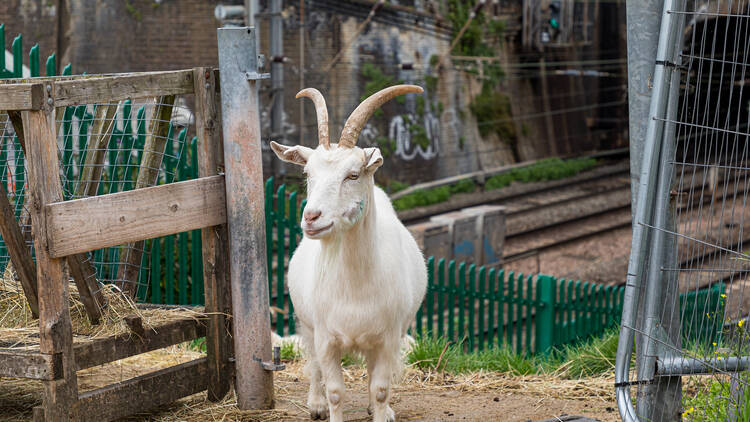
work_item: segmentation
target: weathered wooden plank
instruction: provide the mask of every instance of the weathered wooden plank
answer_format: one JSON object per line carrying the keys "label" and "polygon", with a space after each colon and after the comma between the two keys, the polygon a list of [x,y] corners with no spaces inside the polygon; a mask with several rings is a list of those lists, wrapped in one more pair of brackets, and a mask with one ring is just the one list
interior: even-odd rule
{"label": "weathered wooden plank", "polygon": [[227,221],[230,249],[230,277],[231,281],[236,378],[235,385],[238,407],[242,409],[270,408],[273,404],[273,375],[258,364],[258,360],[271,361],[271,335],[267,311],[269,306],[265,235],[265,213],[263,201],[258,200],[264,196],[264,186],[261,155],[260,110],[257,81],[248,81],[245,72],[257,67],[254,29],[241,28],[221,28],[217,30],[219,45],[219,63],[221,71],[221,91],[225,173],[226,177]]}
{"label": "weathered wooden plank", "polygon": [[[175,97],[172,95],[157,98],[157,105],[153,111],[140,165],[136,183],[136,189],[156,185],[164,153],[171,115]],[[127,258],[118,270],[118,280],[122,280],[122,290],[131,297],[135,295],[137,288],[137,280],[144,248],[144,240],[129,245],[120,252]],[[192,84],[192,72],[190,78]]]}
{"label": "weathered wooden plank", "polygon": [[97,249],[220,224],[226,222],[226,208],[223,176],[213,176],[158,186],[56,203],[47,205],[48,242],[50,254],[55,258]]}
{"label": "weathered wooden plank", "polygon": [[96,196],[103,168],[105,156],[115,122],[114,117],[117,110],[117,105],[99,104],[96,109],[96,113],[89,142],[86,149],[86,155],[84,165],[76,191],[76,197]]}
{"label": "weathered wooden plank", "polygon": [[7,349],[6,350],[0,349],[0,377],[11,377],[42,380],[52,380],[62,378],[63,374],[62,354],[44,354],[40,353]]}
{"label": "weathered wooden plank", "polygon": [[105,301],[97,281],[96,275],[96,271],[91,261],[86,254],[80,253],[66,257],[70,274],[76,285],[79,294],[79,298],[84,305],[85,310],[89,319],[92,324],[98,324],[102,313],[102,309],[105,305]]}
{"label": "weathered wooden plank", "polygon": [[12,124],[20,145],[24,153],[26,152],[25,139],[21,114],[21,112],[16,110],[8,110],[7,113]]}
{"label": "weathered wooden plank", "polygon": [[[229,391],[232,377],[229,359],[232,353],[231,328],[228,317],[231,313],[231,289],[229,283],[229,270],[227,256],[229,255],[226,223],[206,228],[201,231],[204,279],[205,311],[208,317],[208,328],[206,338],[208,373],[208,399],[214,401],[220,401]],[[219,135],[220,123],[218,119],[218,111],[215,85],[217,80],[213,70],[205,67],[194,69],[196,131],[198,139],[198,164],[200,177],[215,176],[220,170],[220,151],[221,139]]]}
{"label": "weathered wooden plank", "polygon": [[35,228],[34,242],[36,254],[40,320],[40,352],[49,355],[62,353],[63,378],[44,382],[44,415],[47,421],[68,421],[68,410],[77,399],[77,384],[75,358],[73,353],[72,330],[69,309],[69,299],[68,284],[63,275],[62,260],[50,257],[47,247],[47,231],[44,205],[61,201],[63,197],[59,171],[57,144],[54,131],[55,125],[54,108],[40,111],[23,111],[23,128],[26,138],[29,191],[33,198],[31,211],[32,223]]}
{"label": "weathered wooden plank", "polygon": [[108,386],[81,394],[78,401],[71,410],[72,419],[79,421],[105,422],[115,420],[136,413],[150,410],[170,403],[180,398],[205,390],[207,382],[207,369],[206,358],[201,358]]}
{"label": "weathered wooden plank", "polygon": [[77,343],[74,348],[78,370],[89,368],[173,345],[196,339],[206,335],[205,321],[196,319],[186,319],[165,323],[156,327],[144,329],[143,334],[139,336],[128,333],[83,343]]}
{"label": "weathered wooden plank", "polygon": [[32,314],[36,319],[39,315],[36,269],[29,250],[26,244],[25,239],[16,219],[14,211],[9,201],[4,187],[0,183],[0,233],[7,248],[14,268],[19,278]]}
{"label": "weathered wooden plank", "polygon": [[3,86],[0,90],[0,110],[40,110],[44,105],[45,98],[44,91],[44,85],[40,83],[28,83],[26,84],[18,84]]}
{"label": "weathered wooden plank", "polygon": [[162,96],[170,96],[193,93],[193,70],[181,70],[179,71],[155,72],[120,75],[99,78],[66,80],[55,82],[55,94],[54,105],[58,107],[72,105],[100,103],[109,103],[129,99]]}

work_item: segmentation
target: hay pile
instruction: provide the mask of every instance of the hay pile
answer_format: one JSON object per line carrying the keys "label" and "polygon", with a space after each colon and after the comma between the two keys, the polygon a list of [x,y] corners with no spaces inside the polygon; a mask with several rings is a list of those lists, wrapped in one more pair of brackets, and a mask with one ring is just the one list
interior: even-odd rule
{"label": "hay pile", "polygon": [[[202,308],[189,308],[169,309],[151,308],[147,309],[139,308],[133,300],[127,296],[116,286],[112,284],[103,285],[101,290],[106,303],[101,319],[97,325],[92,325],[87,316],[74,282],[69,284],[70,293],[69,302],[72,326],[75,340],[82,341],[111,336],[130,332],[123,319],[126,316],[138,316],[147,330],[167,322],[187,318],[197,318],[203,315]],[[39,330],[38,320],[33,318],[21,286],[10,263],[0,278],[0,346],[5,347],[21,347],[31,349],[38,343]]]}

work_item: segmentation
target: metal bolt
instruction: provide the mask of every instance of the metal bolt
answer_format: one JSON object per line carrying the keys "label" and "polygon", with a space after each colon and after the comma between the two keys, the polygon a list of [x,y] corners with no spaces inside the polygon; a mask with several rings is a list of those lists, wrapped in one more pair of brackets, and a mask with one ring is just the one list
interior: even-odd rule
{"label": "metal bolt", "polygon": [[47,102],[49,105],[53,105],[54,102],[52,98],[48,98],[47,101]]}
{"label": "metal bolt", "polygon": [[52,86],[51,88],[51,84],[47,84],[46,87],[46,89],[48,93],[51,92]]}
{"label": "metal bolt", "polygon": [[274,365],[280,365],[281,363],[280,350],[280,346],[274,346],[273,349],[273,361]]}

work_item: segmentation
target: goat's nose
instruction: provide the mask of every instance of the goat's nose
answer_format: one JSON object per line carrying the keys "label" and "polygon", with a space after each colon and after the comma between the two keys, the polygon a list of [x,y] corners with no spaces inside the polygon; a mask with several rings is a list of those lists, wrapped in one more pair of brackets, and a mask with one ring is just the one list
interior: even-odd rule
{"label": "goat's nose", "polygon": [[306,222],[309,224],[313,222],[319,218],[321,214],[321,211],[317,210],[306,210],[303,215]]}

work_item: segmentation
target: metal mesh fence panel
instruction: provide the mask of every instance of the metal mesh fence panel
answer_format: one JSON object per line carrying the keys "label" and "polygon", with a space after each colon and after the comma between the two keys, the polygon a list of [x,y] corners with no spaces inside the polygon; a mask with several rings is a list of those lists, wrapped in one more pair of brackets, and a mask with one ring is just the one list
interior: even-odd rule
{"label": "metal mesh fence panel", "polygon": [[[186,98],[166,96],[107,104],[89,104],[59,108],[56,113],[58,154],[61,167],[59,171],[65,200],[70,200],[125,191],[179,181],[197,177],[195,138],[192,134],[193,114],[186,105]],[[84,262],[91,267],[98,286],[113,284],[121,289],[135,294],[138,300],[156,299],[155,303],[163,303],[165,298],[184,296],[166,303],[202,303],[202,288],[189,297],[188,283],[193,284],[191,278],[195,271],[191,271],[189,261],[200,261],[200,235],[197,231],[97,250],[85,254]],[[23,131],[11,124],[7,114],[0,116],[0,179],[12,205],[28,246],[33,253],[31,228],[28,210],[30,197],[27,193],[26,159],[17,131]],[[0,267],[6,268],[11,261],[6,245],[0,242]],[[7,286],[3,290],[21,292],[20,286]],[[156,256],[159,262],[152,261],[152,253],[157,249]],[[106,231],[106,227],[91,227],[92,230]],[[197,260],[188,253],[198,251]]]}
{"label": "metal mesh fence panel", "polygon": [[749,150],[750,92],[744,87],[749,76],[747,57],[750,50],[750,4],[745,1],[725,1],[709,2],[685,0],[665,3],[661,37],[666,39],[665,31],[672,33],[673,53],[662,54],[668,47],[657,53],[657,70],[654,79],[664,75],[665,90],[654,89],[650,119],[657,128],[654,136],[660,149],[656,167],[643,162],[657,182],[649,186],[641,176],[641,189],[650,189],[644,196],[652,206],[644,205],[651,216],[636,213],[635,225],[643,230],[642,244],[631,253],[631,265],[628,277],[635,294],[630,312],[636,313],[632,320],[623,317],[623,330],[635,331],[636,361],[630,367],[630,399],[636,403],[636,416],[620,409],[625,420],[745,421],[750,419],[750,338],[746,321],[750,313],[750,297],[746,291],[750,269],[750,253],[744,221],[750,214],[747,204],[750,181]]}

